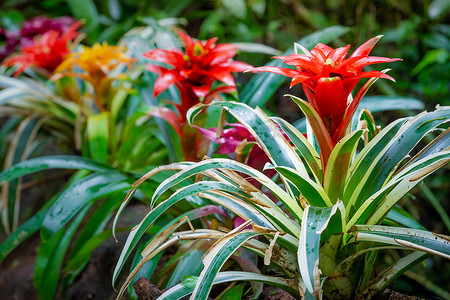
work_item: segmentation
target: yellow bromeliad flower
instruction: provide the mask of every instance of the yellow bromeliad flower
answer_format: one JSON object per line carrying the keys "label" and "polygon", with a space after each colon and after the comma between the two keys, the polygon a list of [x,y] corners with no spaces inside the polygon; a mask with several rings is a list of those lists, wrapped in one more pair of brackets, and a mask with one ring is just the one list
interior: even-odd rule
{"label": "yellow bromeliad flower", "polygon": [[[125,63],[130,70],[133,59],[126,56],[126,47],[118,46],[111,46],[104,42],[103,44],[96,43],[92,47],[82,46],[81,50],[70,54],[58,67],[55,71],[53,79],[57,79],[69,76],[74,77],[78,77],[91,84],[94,92],[94,100],[96,104],[101,111],[105,110],[103,103],[107,100],[111,90],[111,83],[115,80],[125,77],[125,74],[120,73],[113,76],[111,73],[120,63]],[[75,68],[81,69],[81,72]]]}

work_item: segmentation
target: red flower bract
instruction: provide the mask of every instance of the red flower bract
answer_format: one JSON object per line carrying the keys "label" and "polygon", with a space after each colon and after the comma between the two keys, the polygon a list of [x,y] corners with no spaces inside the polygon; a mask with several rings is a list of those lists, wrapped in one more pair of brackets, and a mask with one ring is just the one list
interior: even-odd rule
{"label": "red flower bract", "polygon": [[[231,73],[234,72],[242,72],[252,67],[244,62],[230,60],[236,55],[236,46],[229,44],[216,44],[217,38],[213,38],[206,41],[199,41],[194,39],[180,31],[177,32],[184,44],[185,48],[185,53],[178,49],[165,50],[163,49],[154,49],[142,54],[147,58],[167,64],[173,67],[169,69],[158,65],[151,64],[147,64],[147,69],[152,72],[159,74],[160,76],[156,81],[153,90],[154,97],[158,95],[169,87],[170,85],[175,84],[180,91],[182,104],[176,106],[182,118],[189,108],[201,101],[208,102],[217,91],[225,92],[229,92],[235,88],[235,82]],[[220,81],[226,85],[217,89],[211,91],[211,86],[216,79]]]}
{"label": "red flower bract", "polygon": [[65,32],[61,33],[56,30],[51,30],[46,32],[39,37],[34,39],[34,42],[30,45],[21,47],[21,53],[11,57],[3,63],[8,66],[18,65],[18,68],[14,75],[16,76],[22,73],[28,66],[35,66],[46,70],[50,73],[54,71],[59,64],[64,60],[65,56],[70,53],[69,43],[75,39],[80,34],[76,31],[82,24],[78,22],[71,25]]}
{"label": "red flower bract", "polygon": [[[343,47],[335,49],[320,43],[315,46],[310,53],[306,48],[299,46],[304,54],[296,54],[284,56],[279,56],[274,58],[282,60],[287,64],[295,67],[295,69],[273,67],[268,66],[251,69],[250,72],[258,72],[265,71],[292,77],[291,87],[297,84],[302,83],[304,91],[311,105],[317,112],[320,116],[334,142],[337,143],[341,136],[335,132],[342,129],[341,124],[346,116],[346,110],[350,103],[348,103],[348,97],[361,78],[384,78],[393,80],[393,78],[380,71],[376,71],[362,72],[363,67],[372,64],[390,62],[401,60],[381,57],[368,56],[371,51],[381,36],[377,36],[367,41],[351,54],[347,60],[346,56],[350,46]],[[350,105],[356,110],[357,105]],[[360,99],[355,99],[355,101],[360,101]]]}

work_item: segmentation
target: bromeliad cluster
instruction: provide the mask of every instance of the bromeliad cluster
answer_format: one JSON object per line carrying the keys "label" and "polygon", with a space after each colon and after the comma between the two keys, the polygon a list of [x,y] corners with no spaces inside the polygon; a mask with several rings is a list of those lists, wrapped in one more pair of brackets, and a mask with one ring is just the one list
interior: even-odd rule
{"label": "bromeliad cluster", "polygon": [[0,46],[0,62],[4,60],[8,56],[14,52],[17,47],[23,48],[33,44],[35,38],[48,32],[53,31],[62,34],[68,30],[70,26],[76,22],[76,20],[67,16],[55,18],[50,18],[43,16],[38,16],[24,22],[20,30],[8,30],[0,26],[0,36],[4,36],[4,44]]}
{"label": "bromeliad cluster", "polygon": [[[237,47],[230,44],[216,44],[218,38],[213,38],[206,41],[195,40],[181,31],[177,32],[184,44],[185,52],[175,48],[170,50],[160,49],[154,49],[144,53],[145,57],[170,66],[170,68],[155,64],[147,64],[147,69],[160,75],[153,86],[153,95],[156,97],[170,86],[175,84],[180,94],[180,103],[172,102],[176,109],[176,113],[166,108],[161,107],[154,111],[153,115],[161,117],[171,124],[182,140],[184,158],[188,160],[198,160],[202,138],[186,124],[186,113],[190,108],[199,103],[208,104],[222,93],[231,93],[237,90],[232,73],[244,71],[252,67],[244,62],[231,60],[237,53]],[[221,82],[217,87],[213,85],[217,81]]]}
{"label": "bromeliad cluster", "polygon": [[[256,143],[270,161],[263,169],[277,172],[272,178],[260,170],[231,159],[213,158],[197,162],[177,163],[156,168],[137,181],[128,195],[128,200],[144,181],[159,172],[171,171],[155,191],[150,202],[152,209],[132,231],[126,242],[113,276],[114,281],[150,226],[159,220],[163,213],[180,201],[192,197],[202,198],[224,207],[246,222],[230,230],[221,227],[174,232],[188,220],[187,214],[180,215],[150,239],[141,253],[142,259],[133,270],[119,292],[119,298],[142,266],[169,247],[181,241],[196,240],[217,240],[202,257],[203,269],[180,283],[166,290],[159,299],[178,299],[190,294],[190,299],[206,299],[214,284],[238,281],[262,282],[283,288],[297,298],[316,299],[370,299],[383,290],[404,271],[433,254],[450,259],[449,237],[429,232],[397,204],[407,193],[425,178],[450,161],[449,127],[450,107],[442,107],[430,112],[423,112],[415,117],[396,120],[380,131],[365,132],[358,124],[350,125],[363,95],[378,78],[393,79],[379,71],[363,72],[362,68],[366,65],[399,60],[367,56],[380,37],[376,37],[363,44],[346,60],[348,47],[334,49],[319,43],[311,52],[300,46],[296,48],[304,53],[279,57],[297,69],[266,67],[252,69],[253,72],[267,71],[292,77],[292,86],[301,82],[310,103],[292,96],[308,120],[320,147],[321,153],[292,125],[280,118],[270,118],[259,108],[254,109],[243,103],[225,101],[199,104],[189,110],[187,120],[191,125],[195,117],[211,105],[227,111],[245,127],[245,132],[238,126],[215,136],[214,131],[201,130],[212,140],[223,143],[219,148],[220,153],[235,150],[246,139]],[[243,246],[261,257],[273,272],[269,275],[261,274],[261,270],[225,271],[224,264]],[[373,272],[378,253],[383,250],[397,251],[403,255],[389,267],[374,276]],[[369,78],[353,99],[350,95],[361,78]],[[415,155],[410,152],[419,150],[416,145],[433,135],[434,139]],[[364,123],[371,122],[367,128],[377,128],[369,112],[365,111]],[[169,72],[164,80],[178,82],[175,75]],[[261,291],[257,284],[253,284],[254,298],[258,297]],[[167,197],[163,196],[170,191],[174,191]]]}
{"label": "bromeliad cluster", "polygon": [[[17,43],[20,44],[20,53],[12,56],[5,60],[3,64],[7,66],[18,66],[13,76],[18,76],[28,67],[37,67],[41,71],[52,73],[71,51],[75,44],[70,44],[81,34],[76,30],[81,26],[81,22],[76,22],[71,18],[66,18],[50,19],[43,17],[37,17],[24,23],[22,30],[18,33],[22,36]],[[8,45],[11,43],[8,38],[5,48],[10,49]],[[8,50],[5,55],[9,54],[13,51]]]}

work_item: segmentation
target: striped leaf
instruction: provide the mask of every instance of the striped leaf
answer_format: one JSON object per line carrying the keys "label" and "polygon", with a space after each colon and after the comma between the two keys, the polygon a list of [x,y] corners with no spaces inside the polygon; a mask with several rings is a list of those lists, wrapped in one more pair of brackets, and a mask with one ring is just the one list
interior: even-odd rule
{"label": "striped leaf", "polygon": [[226,235],[215,243],[214,246],[209,249],[202,259],[204,267],[197,280],[196,285],[190,299],[197,299],[202,300],[207,298],[217,275],[222,267],[231,255],[248,240],[261,234],[249,230],[237,231],[239,227]]}
{"label": "striped leaf", "polygon": [[317,183],[322,183],[323,179],[323,175],[321,167],[320,157],[314,148],[308,141],[305,136],[301,133],[293,126],[281,118],[274,117],[270,118],[277,123],[288,137],[298,151],[299,151],[299,155],[312,172],[314,176]]}
{"label": "striped leaf", "polygon": [[351,232],[355,235],[355,241],[368,241],[401,246],[410,248],[441,256],[450,260],[450,237],[443,235],[432,233],[428,231],[406,228],[375,225],[357,225],[351,228]]}
{"label": "striped leaf", "polygon": [[[224,283],[238,281],[253,281],[266,283],[266,284],[278,287],[288,292],[292,295],[295,295],[298,299],[300,296],[297,285],[294,280],[283,279],[279,277],[263,275],[255,273],[236,271],[226,271],[218,273],[214,281],[214,284]],[[166,291],[156,299],[158,300],[179,299],[192,293],[197,283],[198,278],[193,276],[188,276],[180,283],[172,287]]]}
{"label": "striped leaf", "polygon": [[298,262],[301,276],[309,293],[310,293],[317,299],[321,298],[320,280],[319,259],[319,250],[321,235],[327,227],[332,217],[338,211],[338,204],[331,207],[319,207],[307,206],[305,209],[302,221],[302,227],[300,237],[298,252]]}
{"label": "striped leaf", "polygon": [[337,143],[332,151],[328,160],[324,178],[324,188],[332,203],[335,203],[338,199],[342,199],[342,196],[350,163],[357,148],[360,139],[363,133],[363,130],[358,130],[352,132]]}

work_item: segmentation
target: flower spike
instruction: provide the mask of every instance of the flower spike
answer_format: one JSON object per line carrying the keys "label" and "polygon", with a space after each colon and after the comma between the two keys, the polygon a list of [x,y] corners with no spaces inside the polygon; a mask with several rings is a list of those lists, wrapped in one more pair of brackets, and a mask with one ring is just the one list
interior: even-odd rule
{"label": "flower spike", "polygon": [[[364,66],[381,63],[392,62],[401,60],[382,57],[368,56],[375,45],[382,36],[380,35],[369,40],[359,47],[347,58],[349,46],[334,49],[326,45],[319,43],[310,51],[299,45],[295,47],[297,53],[304,53],[273,57],[293,67],[292,69],[266,66],[251,69],[250,72],[269,72],[291,77],[291,87],[301,83],[309,102],[319,115],[327,130],[327,134],[332,138],[335,145],[343,136],[349,124],[343,125],[344,118],[349,118],[347,109],[349,105],[348,100],[350,94],[361,78],[381,78],[395,80],[381,71],[370,71],[366,72],[362,70]],[[352,105],[351,115],[357,109]],[[354,99],[360,102],[362,96]]]}

